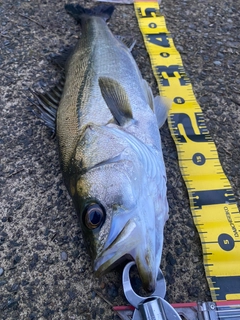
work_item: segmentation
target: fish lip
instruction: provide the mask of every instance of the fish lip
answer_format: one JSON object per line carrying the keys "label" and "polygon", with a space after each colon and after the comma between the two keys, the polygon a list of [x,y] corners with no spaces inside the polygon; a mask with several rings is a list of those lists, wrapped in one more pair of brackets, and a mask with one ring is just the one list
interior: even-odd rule
{"label": "fish lip", "polygon": [[97,256],[94,262],[94,270],[96,275],[101,275],[108,272],[110,268],[111,269],[118,264],[128,256],[133,257],[132,252],[133,253],[136,246],[139,245],[139,241],[127,241],[132,234],[136,232],[137,227],[134,221],[130,219],[126,223],[122,230],[112,242],[107,247],[103,248],[102,252]]}
{"label": "fish lip", "polygon": [[[97,259],[95,263],[94,264],[94,274],[98,277],[105,275],[107,273],[113,269],[118,265],[126,261],[134,261],[133,257],[129,254],[126,253],[126,254],[120,257],[112,262],[109,261],[112,259],[109,259],[102,263],[100,261],[104,259],[102,258]],[[97,269],[96,264],[99,264],[100,262],[100,265]]]}
{"label": "fish lip", "polygon": [[158,271],[159,265],[156,265],[157,261],[152,250],[147,250],[145,245],[141,242],[141,238],[138,231],[137,225],[134,221],[130,219],[126,224],[123,229],[114,241],[97,256],[94,262],[94,269],[95,275],[99,277],[106,273],[124,261],[128,260],[132,260],[136,263],[139,275],[141,279],[143,287],[147,292],[151,293],[155,290]]}
{"label": "fish lip", "polygon": [[142,282],[142,285],[145,291],[149,293],[153,293],[155,291],[157,279],[158,272],[158,268],[156,268],[154,263],[152,263],[146,264],[146,260],[145,259],[141,259],[140,261],[139,257],[136,257],[135,262],[137,266],[138,271]]}
{"label": "fish lip", "polygon": [[95,276],[99,277],[105,274],[115,268],[115,267],[123,262],[128,261],[134,261],[137,266],[137,267],[141,281],[142,281],[142,285],[145,291],[149,293],[153,293],[155,291],[157,278],[157,274],[158,274],[155,269],[156,268],[151,268],[151,266],[147,266],[142,263],[137,257],[135,259],[131,254],[127,253],[123,255],[114,259],[111,259],[115,256],[114,255],[108,259],[106,256],[101,257],[96,260],[95,261],[94,266]]}

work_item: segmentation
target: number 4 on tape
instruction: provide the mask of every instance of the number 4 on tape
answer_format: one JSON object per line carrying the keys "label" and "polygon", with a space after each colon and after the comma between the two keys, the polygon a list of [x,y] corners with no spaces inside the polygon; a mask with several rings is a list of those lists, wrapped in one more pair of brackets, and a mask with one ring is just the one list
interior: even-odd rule
{"label": "number 4 on tape", "polygon": [[136,1],[134,5],[140,29],[143,35],[145,44],[151,60],[152,66],[159,88],[161,95],[172,99],[173,103],[168,120],[171,133],[177,147],[180,168],[188,190],[192,214],[201,239],[203,251],[205,269],[213,300],[235,300],[240,299],[240,214],[229,182],[220,164],[216,147],[207,129],[202,111],[194,96],[191,84],[184,70],[181,58],[175,47],[170,34],[167,29],[164,17],[160,13],[158,2],[150,1]]}

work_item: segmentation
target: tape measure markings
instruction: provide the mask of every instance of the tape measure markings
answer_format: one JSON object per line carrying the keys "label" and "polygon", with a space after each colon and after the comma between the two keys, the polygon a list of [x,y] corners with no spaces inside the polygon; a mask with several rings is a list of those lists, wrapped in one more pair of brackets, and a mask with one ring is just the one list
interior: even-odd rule
{"label": "tape measure markings", "polygon": [[[213,300],[240,299],[240,286],[236,286],[237,282],[232,281],[233,278],[240,279],[239,254],[240,224],[239,213],[231,186],[222,169],[215,144],[212,139],[207,128],[202,111],[195,98],[190,81],[184,70],[182,60],[174,45],[173,40],[166,26],[165,19],[161,16],[158,3],[154,1],[145,2],[137,1],[134,6],[139,24],[152,65],[153,71],[159,87],[160,94],[173,100],[173,105],[169,117],[169,127],[177,148],[180,169],[188,190],[191,209],[195,224],[198,230],[202,244],[205,269]],[[228,285],[230,280],[232,288],[230,293]],[[235,220],[233,214],[238,215]]]}

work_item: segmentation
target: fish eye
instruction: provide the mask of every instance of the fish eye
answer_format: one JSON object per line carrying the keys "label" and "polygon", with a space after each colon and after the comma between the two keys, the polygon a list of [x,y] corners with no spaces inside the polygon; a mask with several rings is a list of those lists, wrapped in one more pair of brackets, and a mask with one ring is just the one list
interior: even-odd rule
{"label": "fish eye", "polygon": [[86,207],[84,210],[83,214],[83,218],[85,226],[89,229],[95,229],[99,227],[104,223],[105,219],[105,211],[102,205],[95,203],[87,206]]}

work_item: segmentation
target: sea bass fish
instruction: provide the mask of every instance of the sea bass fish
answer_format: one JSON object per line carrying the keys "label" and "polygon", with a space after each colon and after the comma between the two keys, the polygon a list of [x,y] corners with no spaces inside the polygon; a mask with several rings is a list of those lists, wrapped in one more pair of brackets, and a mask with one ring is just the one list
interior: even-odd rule
{"label": "sea bass fish", "polygon": [[[166,195],[166,176],[159,131],[167,116],[168,108],[158,96],[154,98],[150,87],[142,77],[129,47],[120,38],[113,35],[108,27],[106,22],[113,11],[113,7],[99,6],[91,10],[82,8],[78,5],[65,5],[66,10],[81,24],[82,32],[81,38],[65,64],[65,82],[58,108],[55,107],[56,90],[46,96],[38,95],[42,117],[49,126],[55,127],[59,147],[60,159],[64,180],[77,212],[84,238],[92,258],[94,270],[98,276],[108,271],[123,259],[132,259],[136,263],[143,286],[148,291],[154,291],[161,258],[163,242],[163,229],[168,216],[168,205]],[[56,125],[54,120],[56,114]]]}

